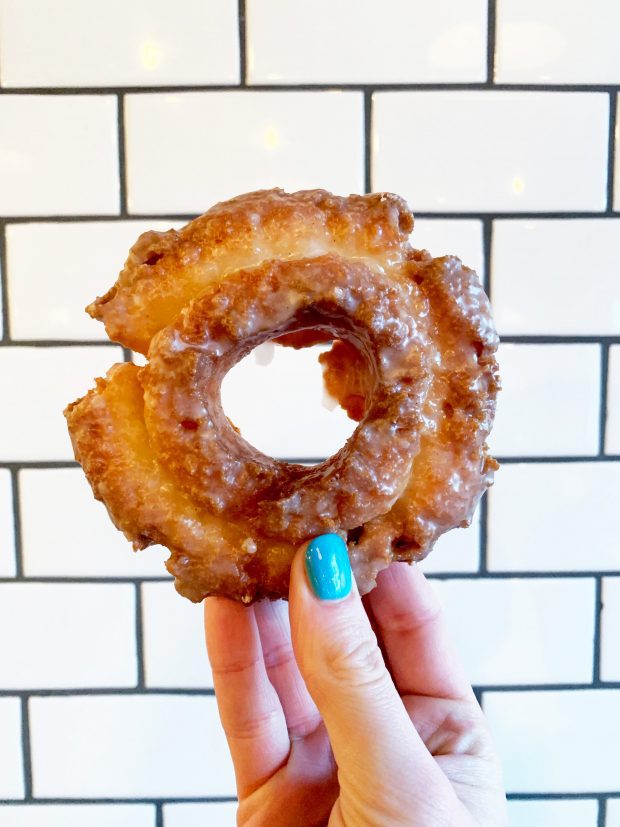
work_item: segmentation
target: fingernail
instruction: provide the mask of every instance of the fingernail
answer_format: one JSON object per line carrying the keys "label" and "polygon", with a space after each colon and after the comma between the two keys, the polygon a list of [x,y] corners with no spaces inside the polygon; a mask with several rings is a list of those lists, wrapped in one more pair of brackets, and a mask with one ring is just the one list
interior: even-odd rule
{"label": "fingernail", "polygon": [[309,582],[316,596],[322,600],[337,600],[345,597],[351,592],[351,568],[346,545],[342,538],[336,534],[330,533],[321,535],[315,538],[308,544],[305,555],[305,566]]}

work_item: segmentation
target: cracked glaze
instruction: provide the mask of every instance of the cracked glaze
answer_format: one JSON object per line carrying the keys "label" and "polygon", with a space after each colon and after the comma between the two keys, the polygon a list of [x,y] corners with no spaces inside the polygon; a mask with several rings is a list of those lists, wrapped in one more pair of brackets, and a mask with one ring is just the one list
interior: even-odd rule
{"label": "cracked glaze", "polygon": [[[485,444],[493,419],[498,379],[494,353],[498,344],[487,299],[474,272],[453,257],[435,259],[407,244],[414,220],[401,198],[384,194],[338,198],[320,190],[289,195],[275,190],[249,194],[218,205],[179,231],[143,234],[133,248],[115,286],[88,311],[105,322],[110,338],[148,354],[148,366],[116,365],[86,397],[70,405],[66,412],[75,452],[98,498],[103,500],[114,522],[138,548],[161,542],[173,552],[167,564],[181,593],[195,601],[217,592],[248,602],[264,596],[286,596],[291,558],[302,541],[328,530],[344,535],[361,592],[373,588],[377,572],[394,560],[421,560],[445,530],[469,524],[479,497],[490,484],[496,463],[488,457]],[[321,356],[327,389],[360,424],[341,450],[325,462],[311,468],[279,462],[250,446],[221,410],[220,385],[225,373],[252,348],[272,339],[296,347],[335,339],[332,349]]]}

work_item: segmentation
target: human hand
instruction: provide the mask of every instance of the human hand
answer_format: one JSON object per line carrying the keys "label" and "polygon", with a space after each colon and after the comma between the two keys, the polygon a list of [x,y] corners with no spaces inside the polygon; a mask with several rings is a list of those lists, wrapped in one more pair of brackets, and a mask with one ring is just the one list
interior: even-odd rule
{"label": "human hand", "polygon": [[500,768],[484,717],[447,635],[437,599],[420,570],[398,562],[379,574],[377,587],[362,602],[351,575],[346,546],[336,535],[321,535],[300,551],[293,562],[289,603],[265,601],[248,608],[225,598],[208,598],[205,603],[206,638],[220,714],[235,768],[239,800],[238,825],[277,827],[327,825],[335,827],[503,827],[508,824]]}

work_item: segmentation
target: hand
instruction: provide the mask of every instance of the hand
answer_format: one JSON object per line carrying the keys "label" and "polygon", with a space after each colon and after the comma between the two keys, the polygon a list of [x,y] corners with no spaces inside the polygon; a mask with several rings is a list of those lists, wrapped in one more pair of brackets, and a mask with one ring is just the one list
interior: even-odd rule
{"label": "hand", "polygon": [[291,571],[290,602],[263,602],[248,608],[224,598],[208,598],[205,604],[206,637],[220,714],[235,767],[239,801],[238,825],[279,827],[325,825],[332,827],[505,827],[507,818],[499,764],[483,715],[448,638],[436,596],[418,568],[396,562],[379,575],[377,587],[362,602],[351,575],[345,544],[335,535],[323,535],[298,552]]}

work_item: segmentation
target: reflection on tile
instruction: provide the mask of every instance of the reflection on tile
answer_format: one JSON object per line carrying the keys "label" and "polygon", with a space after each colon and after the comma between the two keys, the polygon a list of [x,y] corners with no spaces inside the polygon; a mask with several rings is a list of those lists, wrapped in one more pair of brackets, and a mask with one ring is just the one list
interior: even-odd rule
{"label": "reflection on tile", "polygon": [[452,82],[481,81],[486,78],[486,28],[487,6],[483,0],[447,0],[435,5],[419,0],[384,0],[378,15],[375,0],[346,0],[336,3],[325,0],[315,0],[311,3],[292,3],[279,0],[247,0],[249,79],[251,83],[327,83]]}
{"label": "reflection on tile", "polygon": [[620,487],[620,462],[579,462],[505,465],[497,472],[495,484],[489,495],[488,564],[492,571],[552,571],[607,570],[619,568],[620,559],[617,528],[618,494]]}
{"label": "reflection on tile", "polygon": [[[618,240],[620,236],[620,219],[565,220],[495,221],[493,227],[493,265],[492,288],[494,316],[499,334],[590,335],[620,335],[620,280],[618,274]],[[584,251],[587,255],[587,264],[584,269]]]}
{"label": "reflection on tile", "polygon": [[444,212],[475,211],[500,211],[603,210],[606,202],[608,98],[605,94],[575,93],[476,91],[402,92],[380,92],[374,95],[373,146],[373,189],[397,191],[408,199],[415,211]]}
{"label": "reflection on tile", "polygon": [[363,125],[361,92],[193,92],[173,95],[130,95],[125,99],[130,212],[183,213],[202,213],[215,202],[252,190],[277,186],[290,190],[323,187],[341,194],[363,190]]}
{"label": "reflection on tile", "polygon": [[0,0],[0,67],[3,85],[11,87],[69,87],[92,86],[235,83],[239,78],[237,3],[233,0],[178,0],[173,4],[163,0],[108,0],[100,4],[85,3],[80,0],[63,0],[60,15],[58,4],[41,3],[36,0]]}
{"label": "reflection on tile", "polygon": [[0,214],[26,216],[80,214],[115,214],[119,208],[119,191],[116,100],[113,96],[37,95],[3,95],[0,99]]}
{"label": "reflection on tile", "polygon": [[497,47],[495,81],[501,83],[552,83],[605,84],[620,83],[620,52],[618,48],[618,32],[620,28],[620,5],[614,0],[593,0],[589,4],[567,3],[562,0],[499,0],[497,12]]}
{"label": "reflection on tile", "polygon": [[498,399],[497,415],[490,441],[492,452],[499,456],[525,456],[588,455],[597,453],[599,436],[600,349],[598,345],[553,344],[549,345],[508,345],[500,345],[498,356],[502,381],[502,391]]}
{"label": "reflection on tile", "polygon": [[114,221],[63,223],[39,223],[9,224],[6,229],[11,334],[13,339],[40,339],[85,340],[107,339],[104,326],[87,315],[84,308],[97,296],[103,295],[114,283],[127,257],[129,249],[141,233],[150,229],[161,231],[180,226],[180,221]]}

